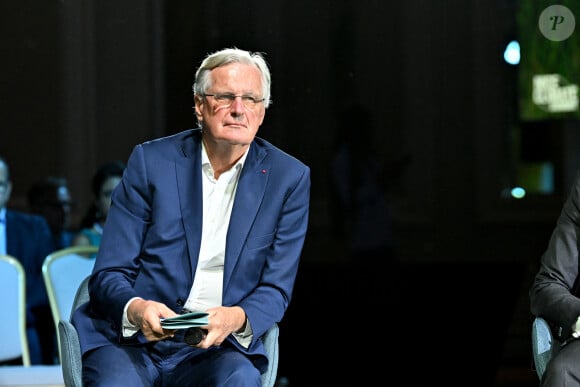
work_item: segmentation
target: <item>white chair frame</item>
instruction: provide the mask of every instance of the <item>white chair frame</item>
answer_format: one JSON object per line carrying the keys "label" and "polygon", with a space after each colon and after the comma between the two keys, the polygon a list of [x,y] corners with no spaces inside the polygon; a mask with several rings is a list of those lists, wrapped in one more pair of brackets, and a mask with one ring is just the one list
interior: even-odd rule
{"label": "white chair frame", "polygon": [[15,257],[8,255],[0,255],[0,277],[2,278],[0,288],[2,293],[1,302],[1,308],[3,316],[0,320],[0,331],[2,335],[2,342],[0,346],[0,361],[15,359],[21,356],[23,366],[30,367],[31,363],[26,328],[26,280],[25,271],[22,265]]}
{"label": "white chair frame", "polygon": [[42,266],[42,273],[47,291],[53,319],[56,327],[61,319],[68,321],[73,305],[75,295],[83,279],[91,273],[95,261],[94,257],[98,250],[98,246],[73,246],[56,251],[48,255],[45,259]]}

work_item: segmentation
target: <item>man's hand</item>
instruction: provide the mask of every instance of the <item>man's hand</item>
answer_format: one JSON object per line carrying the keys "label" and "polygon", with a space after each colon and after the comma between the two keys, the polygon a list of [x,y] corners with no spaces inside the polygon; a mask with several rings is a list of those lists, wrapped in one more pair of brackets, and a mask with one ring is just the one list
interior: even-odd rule
{"label": "man's hand", "polygon": [[203,328],[207,330],[205,335],[196,347],[208,348],[214,345],[219,346],[233,332],[241,331],[245,327],[246,319],[246,315],[243,309],[239,306],[227,307],[219,306],[207,310],[209,324]]}
{"label": "man's hand", "polygon": [[168,318],[176,316],[175,312],[162,303],[140,299],[137,299],[131,302],[127,310],[127,317],[131,323],[139,327],[148,341],[157,341],[173,337],[176,330],[166,329],[162,329],[160,321],[161,318]]}

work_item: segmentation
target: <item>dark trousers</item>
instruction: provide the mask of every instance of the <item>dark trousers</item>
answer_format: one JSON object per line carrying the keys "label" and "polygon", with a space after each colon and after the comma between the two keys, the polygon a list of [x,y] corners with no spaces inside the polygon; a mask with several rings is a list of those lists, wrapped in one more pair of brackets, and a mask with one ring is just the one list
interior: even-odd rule
{"label": "dark trousers", "polygon": [[207,350],[200,349],[172,340],[166,340],[158,343],[145,346],[137,345],[109,345],[89,351],[83,357],[83,385],[87,387],[96,386],[118,387],[167,386],[214,386],[257,387],[261,386],[261,376],[259,371],[247,357],[235,349],[229,346],[214,347]]}
{"label": "dark trousers", "polygon": [[580,340],[574,340],[559,349],[552,357],[548,363],[540,384],[543,387],[580,387]]}

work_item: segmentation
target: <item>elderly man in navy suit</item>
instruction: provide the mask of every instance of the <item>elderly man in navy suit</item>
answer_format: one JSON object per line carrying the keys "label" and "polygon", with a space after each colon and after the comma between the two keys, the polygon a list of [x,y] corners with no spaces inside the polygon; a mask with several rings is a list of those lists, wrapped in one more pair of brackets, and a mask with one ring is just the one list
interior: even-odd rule
{"label": "elderly man in navy suit", "polygon": [[6,207],[11,195],[12,185],[8,163],[0,156],[0,254],[8,254],[18,259],[22,264],[26,272],[27,318],[27,333],[31,360],[31,364],[54,364],[57,357],[55,329],[51,313],[46,289],[42,275],[42,264],[47,255],[54,251],[50,229],[45,219],[39,216],[8,209]]}
{"label": "elderly man in navy suit", "polygon": [[[261,386],[261,374],[268,366],[261,338],[272,324],[281,321],[290,301],[308,224],[310,185],[310,167],[256,135],[270,103],[270,72],[262,55],[234,48],[222,50],[206,56],[197,71],[193,88],[196,118],[201,127],[138,145],[132,151],[121,183],[115,188],[101,243],[89,284],[90,300],[73,314],[73,323],[78,330],[83,354],[83,381],[86,385],[127,386]],[[175,316],[185,311],[208,312],[208,324],[204,326],[205,334],[197,345],[184,342],[184,330],[163,330],[159,319]]]}

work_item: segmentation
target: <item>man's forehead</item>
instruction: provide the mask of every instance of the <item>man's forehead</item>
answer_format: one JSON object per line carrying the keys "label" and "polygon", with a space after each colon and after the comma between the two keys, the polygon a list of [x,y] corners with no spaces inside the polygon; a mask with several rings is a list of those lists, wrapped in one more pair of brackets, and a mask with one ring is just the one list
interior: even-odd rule
{"label": "man's forehead", "polygon": [[217,86],[227,87],[228,86],[239,86],[250,89],[261,87],[261,78],[259,69],[252,65],[240,63],[232,63],[213,69],[211,73],[212,83]]}

